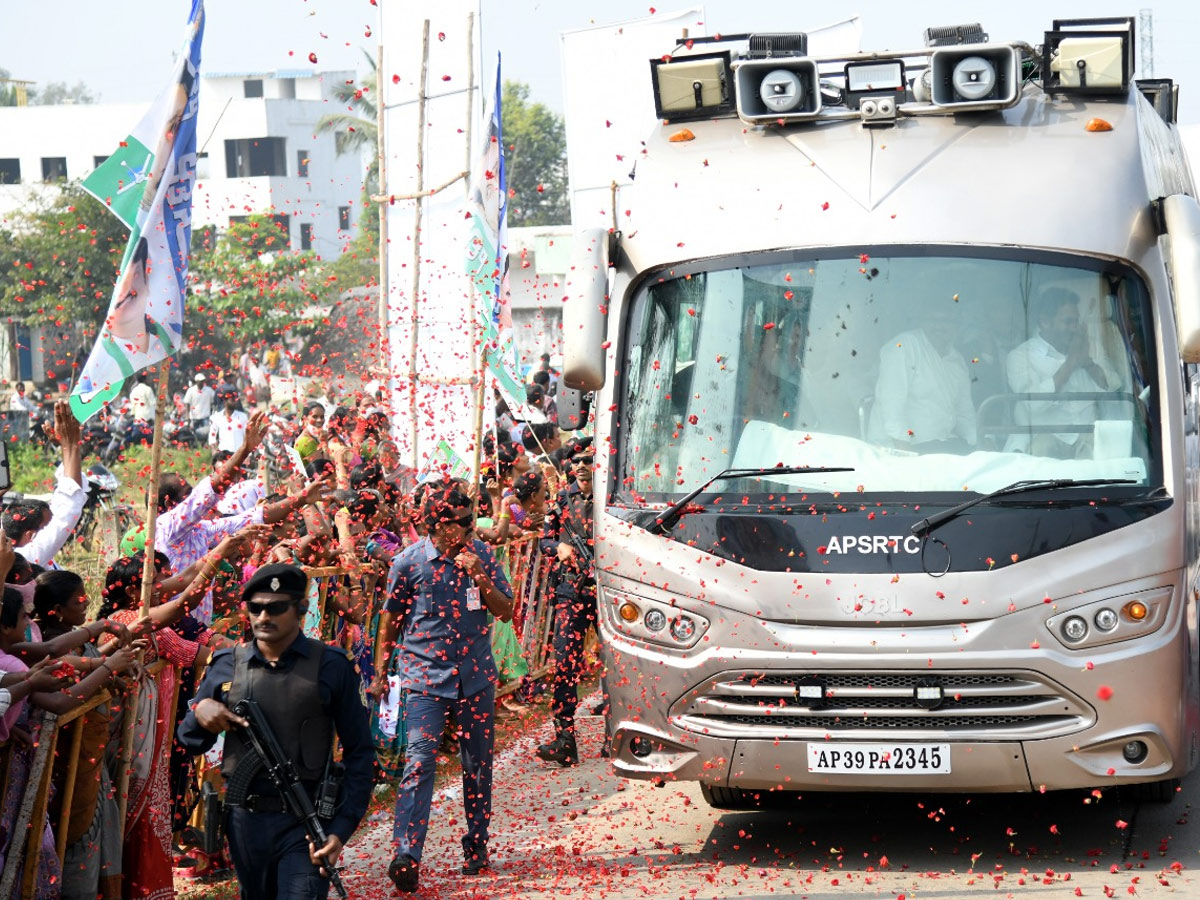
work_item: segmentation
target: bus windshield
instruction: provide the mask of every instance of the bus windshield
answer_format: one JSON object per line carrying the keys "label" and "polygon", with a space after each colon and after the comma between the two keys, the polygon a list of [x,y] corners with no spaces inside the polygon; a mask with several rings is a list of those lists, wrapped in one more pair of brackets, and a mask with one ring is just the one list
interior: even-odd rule
{"label": "bus windshield", "polygon": [[1161,482],[1154,332],[1150,300],[1144,284],[1133,272],[1099,260],[1026,252],[986,257],[954,255],[955,250],[887,250],[840,256],[777,255],[661,272],[647,280],[634,299],[626,336],[619,450],[621,496],[626,503],[675,499],[723,469],[774,466],[852,467],[854,472],[789,475],[742,484],[718,483],[713,490],[764,494],[782,489],[893,495],[905,503],[936,492],[987,492],[1026,478],[1130,479],[1139,493]]}

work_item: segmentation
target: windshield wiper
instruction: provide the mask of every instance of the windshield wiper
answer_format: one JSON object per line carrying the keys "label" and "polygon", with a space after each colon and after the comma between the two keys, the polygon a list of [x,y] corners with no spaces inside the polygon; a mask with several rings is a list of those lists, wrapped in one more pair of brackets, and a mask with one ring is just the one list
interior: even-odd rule
{"label": "windshield wiper", "polygon": [[970,508],[1003,496],[1041,490],[1053,490],[1069,488],[1130,484],[1136,484],[1136,480],[1128,479],[1098,478],[1081,480],[1071,479],[1038,479],[1018,481],[925,518],[912,525],[910,530],[913,535],[919,537],[927,535],[946,522],[956,517]]}
{"label": "windshield wiper", "polygon": [[772,475],[808,474],[842,472],[853,472],[854,468],[844,467],[823,467],[775,466],[760,468],[738,469],[727,469],[713,476],[662,512],[647,529],[652,533],[668,535],[683,514],[688,504],[715,482],[721,480]]}

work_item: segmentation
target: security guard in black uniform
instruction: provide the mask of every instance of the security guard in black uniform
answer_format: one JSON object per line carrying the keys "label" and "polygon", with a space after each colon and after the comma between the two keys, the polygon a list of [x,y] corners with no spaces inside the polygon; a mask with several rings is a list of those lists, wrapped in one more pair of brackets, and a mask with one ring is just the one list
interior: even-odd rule
{"label": "security guard in black uniform", "polygon": [[243,900],[327,898],[329,884],[321,869],[334,863],[366,812],[371,789],[374,754],[359,676],[345,654],[300,633],[307,606],[307,575],[290,564],[263,566],[245,585],[242,594],[255,640],[216,654],[177,733],[181,743],[192,753],[201,754],[213,746],[219,733],[226,732],[222,770],[227,779],[251,748],[241,731],[248,723],[230,711],[241,698],[252,698],[262,710],[283,751],[294,762],[310,798],[316,798],[330,774],[340,771],[330,763],[335,733],[342,746],[344,771],[333,817],[326,821],[327,843],[322,847],[310,846],[302,823],[286,810],[283,799],[263,772],[255,776],[241,806],[228,808],[227,837]]}
{"label": "security guard in black uniform", "polygon": [[589,447],[570,460],[574,481],[561,492],[555,506],[549,510],[545,521],[541,543],[543,554],[553,555],[557,562],[557,583],[555,587],[554,634],[553,643],[555,662],[551,710],[554,718],[555,734],[553,740],[536,747],[536,755],[542,760],[556,762],[565,767],[577,764],[578,756],[575,734],[575,715],[578,704],[578,687],[583,671],[585,634],[597,625],[597,600],[595,574],[592,553],[593,456]]}

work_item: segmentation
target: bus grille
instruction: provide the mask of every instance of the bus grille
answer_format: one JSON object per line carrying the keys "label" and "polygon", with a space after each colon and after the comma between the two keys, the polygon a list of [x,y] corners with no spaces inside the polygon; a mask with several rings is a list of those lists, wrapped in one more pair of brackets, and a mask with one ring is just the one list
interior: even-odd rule
{"label": "bus grille", "polygon": [[670,714],[675,724],[690,731],[726,738],[824,738],[841,734],[874,735],[883,738],[982,740],[1048,738],[1072,732],[1093,724],[1094,709],[1061,687],[1033,672],[996,673],[927,671],[916,672],[847,673],[843,672],[730,672],[709,679],[675,703]]}

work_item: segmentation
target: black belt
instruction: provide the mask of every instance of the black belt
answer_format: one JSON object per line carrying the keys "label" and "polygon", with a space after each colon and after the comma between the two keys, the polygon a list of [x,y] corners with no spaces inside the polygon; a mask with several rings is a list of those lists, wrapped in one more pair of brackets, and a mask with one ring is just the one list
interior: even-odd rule
{"label": "black belt", "polygon": [[286,809],[282,796],[277,795],[248,795],[242,807],[248,812],[255,813],[283,813]]}
{"label": "black belt", "polygon": [[[257,813],[279,813],[286,812],[287,808],[282,795],[274,792],[268,793],[249,793],[241,807],[248,812]],[[310,799],[315,797],[319,784],[314,782],[302,782],[302,786],[307,793]]]}

